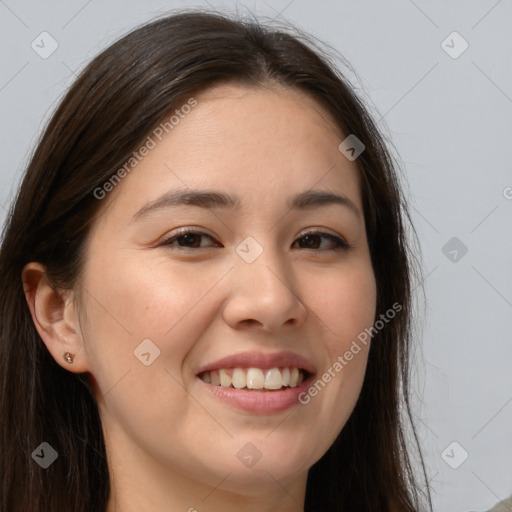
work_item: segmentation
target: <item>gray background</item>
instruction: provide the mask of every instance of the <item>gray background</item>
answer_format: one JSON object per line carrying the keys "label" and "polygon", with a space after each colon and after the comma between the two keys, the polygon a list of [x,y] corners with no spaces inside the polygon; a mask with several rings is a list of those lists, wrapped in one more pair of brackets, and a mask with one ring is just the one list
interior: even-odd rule
{"label": "gray background", "polygon": [[[512,149],[512,4],[511,0],[457,1],[396,0],[392,1],[327,1],[209,2],[90,0],[56,1],[0,0],[1,75],[0,94],[2,161],[0,172],[0,221],[39,134],[61,95],[85,63],[128,29],[176,7],[196,6],[263,15],[278,20],[287,19],[334,47],[351,62],[358,74],[360,91],[372,106],[380,127],[393,141],[404,166],[415,224],[422,245],[426,298],[418,297],[423,346],[419,351],[414,382],[415,408],[433,492],[435,512],[483,511],[512,493],[512,345],[509,340],[512,329],[512,175],[511,171]],[[58,42],[58,49],[45,60],[31,48],[31,44],[45,30]],[[470,45],[465,52],[453,59],[441,45],[454,30]],[[464,43],[451,35],[445,43],[445,49],[458,54]],[[451,238],[458,238],[443,249]]]}

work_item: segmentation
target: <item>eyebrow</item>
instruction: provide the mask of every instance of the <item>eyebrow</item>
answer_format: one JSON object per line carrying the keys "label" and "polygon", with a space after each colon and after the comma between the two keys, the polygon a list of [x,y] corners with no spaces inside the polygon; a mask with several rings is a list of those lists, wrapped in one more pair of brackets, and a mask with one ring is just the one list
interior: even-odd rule
{"label": "eyebrow", "polygon": [[[222,209],[239,210],[241,207],[241,202],[239,196],[231,196],[222,192],[213,190],[189,190],[170,192],[148,203],[135,213],[130,222],[133,222],[147,215],[152,212],[172,207],[185,205],[208,209]],[[361,219],[361,214],[359,208],[347,197],[330,191],[314,190],[307,190],[289,198],[287,205],[291,210],[306,210],[338,204],[345,207]]]}

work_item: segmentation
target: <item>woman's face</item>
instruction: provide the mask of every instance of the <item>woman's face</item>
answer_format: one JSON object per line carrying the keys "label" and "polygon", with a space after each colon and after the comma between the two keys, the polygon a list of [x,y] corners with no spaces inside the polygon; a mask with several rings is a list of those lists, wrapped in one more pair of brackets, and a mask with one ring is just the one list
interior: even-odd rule
{"label": "woman's face", "polygon": [[[316,102],[288,88],[254,89],[222,84],[194,97],[197,102],[161,139],[151,134],[156,145],[103,200],[109,203],[93,225],[80,284],[83,354],[93,379],[112,465],[119,473],[167,474],[204,483],[251,496],[266,486],[293,488],[294,482],[305,481],[308,469],[325,453],[347,421],[361,390],[369,346],[360,345],[361,350],[337,370],[333,369],[362,331],[371,326],[375,315],[376,287],[366,238],[358,168],[337,149],[343,137]],[[185,204],[171,201],[177,192],[194,193],[207,190],[238,199],[238,208],[216,202]],[[308,202],[308,194],[321,191],[344,196],[345,202]],[[307,390],[330,371],[314,397]],[[186,228],[193,234],[185,235],[178,230]]]}

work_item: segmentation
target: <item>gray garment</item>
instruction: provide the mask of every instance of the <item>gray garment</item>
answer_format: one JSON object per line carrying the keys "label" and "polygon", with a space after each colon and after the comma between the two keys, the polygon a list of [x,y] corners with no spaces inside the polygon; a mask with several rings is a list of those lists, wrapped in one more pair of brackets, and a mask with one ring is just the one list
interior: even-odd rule
{"label": "gray garment", "polygon": [[512,512],[512,497],[500,502],[497,504],[491,509],[487,512]]}

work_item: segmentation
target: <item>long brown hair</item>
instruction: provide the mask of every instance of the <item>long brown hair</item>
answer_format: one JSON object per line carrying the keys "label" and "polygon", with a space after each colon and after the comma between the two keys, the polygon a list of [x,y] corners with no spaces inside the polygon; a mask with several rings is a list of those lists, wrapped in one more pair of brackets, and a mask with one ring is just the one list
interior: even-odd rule
{"label": "long brown hair", "polygon": [[[52,358],[34,327],[24,294],[20,273],[25,265],[34,260],[46,265],[49,280],[56,288],[71,289],[80,275],[89,229],[102,203],[93,194],[116,172],[152,131],[185,98],[227,80],[253,87],[276,83],[295,88],[317,100],[334,118],[343,134],[356,134],[366,147],[356,162],[360,171],[367,236],[377,287],[377,317],[397,302],[403,310],[376,336],[370,352],[363,388],[353,413],[332,447],[308,472],[305,511],[416,511],[424,496],[431,507],[427,481],[420,486],[413,473],[401,410],[405,410],[414,431],[409,404],[409,343],[412,329],[411,284],[415,266],[406,232],[409,217],[393,159],[367,108],[344,76],[303,34],[268,28],[255,21],[236,20],[225,15],[187,10],[153,21],[127,34],[96,57],[81,73],[52,116],[34,152],[4,226],[0,260],[0,418],[0,511],[105,512],[110,494],[109,471],[99,413],[85,377],[64,370]],[[32,451],[45,441],[58,451],[59,460],[44,471],[31,458]]]}

